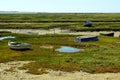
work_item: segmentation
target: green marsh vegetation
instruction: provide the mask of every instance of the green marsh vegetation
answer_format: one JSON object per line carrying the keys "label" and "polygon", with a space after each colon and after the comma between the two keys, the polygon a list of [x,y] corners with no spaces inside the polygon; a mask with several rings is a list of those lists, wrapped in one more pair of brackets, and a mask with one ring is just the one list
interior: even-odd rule
{"label": "green marsh vegetation", "polygon": [[[118,13],[119,14],[115,13],[117,14],[109,13],[104,14],[102,13],[80,13],[82,14],[76,13],[44,13],[46,14],[39,13],[41,14],[37,13],[39,14],[0,14],[0,28],[6,29],[6,28],[23,29],[37,29],[35,28],[40,29],[38,28],[48,29],[57,27],[65,29],[70,29],[72,31],[119,31],[120,29],[120,14]],[[93,23],[93,27],[84,27],[83,24],[85,21],[92,21]],[[2,24],[5,23],[7,24]]]}
{"label": "green marsh vegetation", "polygon": [[[94,42],[93,41],[89,42],[78,43],[74,41],[74,38],[77,36],[71,35],[57,35],[59,34],[51,35],[50,34],[44,35],[35,35],[19,34],[15,34],[7,32],[1,32],[0,35],[3,36],[16,36],[16,38],[11,40],[13,40],[20,41],[29,43],[32,45],[32,49],[31,50],[23,51],[17,51],[9,49],[7,42],[12,39],[7,39],[0,41],[0,62],[17,61],[35,61],[21,67],[20,69],[27,69],[29,73],[36,74],[48,73],[46,72],[46,68],[47,69],[59,70],[71,72],[72,71],[78,71],[80,70],[92,73],[96,73],[113,72],[120,72],[120,44],[114,43],[120,41],[120,38],[110,37],[105,37],[99,36],[99,40]],[[61,46],[68,46],[75,47],[80,49],[84,49],[84,51],[73,53],[61,53],[54,50],[60,47]],[[42,46],[53,46],[53,49],[43,48],[39,47]]]}
{"label": "green marsh vegetation", "polygon": [[[32,45],[32,49],[31,50],[23,51],[17,51],[9,49],[8,45],[7,44],[10,39],[6,39],[2,41],[0,41],[0,62],[17,61],[35,61],[21,67],[20,69],[27,69],[29,73],[38,74],[47,73],[45,69],[49,69],[67,71],[71,72],[72,71],[78,71],[80,70],[92,73],[116,72],[120,72],[120,44],[114,42],[119,42],[120,38],[108,37],[104,37],[100,36],[98,41],[92,42],[76,43],[74,40],[77,35],[60,35],[56,34],[54,35],[50,34],[44,35],[35,35],[17,34],[9,33],[11,32],[2,31],[1,33],[0,31],[0,36],[16,36],[16,38],[11,40],[13,40],[30,43]],[[0,14],[0,29],[47,29],[54,28],[69,29],[72,31],[119,31],[120,29],[120,14],[76,14],[78,13],[70,14],[64,14],[56,13],[58,14],[53,13],[49,14],[48,13],[44,14]],[[81,49],[85,49],[85,51],[83,51],[75,53],[61,53],[54,50],[60,47],[61,46],[68,46],[75,47]],[[93,26],[91,27],[85,27],[84,28],[83,23],[89,20],[93,22]],[[46,48],[41,48],[41,46],[52,46],[54,47],[50,49]]]}

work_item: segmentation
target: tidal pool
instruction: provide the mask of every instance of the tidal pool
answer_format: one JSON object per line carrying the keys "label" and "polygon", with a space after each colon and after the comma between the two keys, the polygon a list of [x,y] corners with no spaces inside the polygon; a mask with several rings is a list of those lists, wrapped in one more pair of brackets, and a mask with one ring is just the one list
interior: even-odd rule
{"label": "tidal pool", "polygon": [[1,40],[12,38],[16,38],[13,36],[3,36],[5,37],[0,37],[0,41]]}
{"label": "tidal pool", "polygon": [[62,46],[58,49],[56,49],[56,51],[63,52],[73,53],[74,52],[79,52],[81,50],[73,47],[66,46]]}

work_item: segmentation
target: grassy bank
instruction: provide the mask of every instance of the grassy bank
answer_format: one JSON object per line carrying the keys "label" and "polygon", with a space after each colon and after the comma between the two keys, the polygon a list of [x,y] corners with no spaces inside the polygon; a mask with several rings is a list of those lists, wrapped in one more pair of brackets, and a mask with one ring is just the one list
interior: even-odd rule
{"label": "grassy bank", "polygon": [[[23,66],[22,69],[26,69],[30,70],[27,72],[37,74],[41,74],[41,72],[46,73],[45,69],[48,68],[55,70],[70,71],[77,71],[81,70],[92,73],[111,72],[120,72],[120,44],[114,43],[120,41],[120,38],[106,37],[104,37],[100,36],[98,41],[92,42],[88,42],[78,43],[74,41],[74,38],[77,36],[71,35],[57,35],[59,34],[53,35],[35,35],[17,34],[2,32],[0,34],[2,36],[8,36],[13,35],[11,36],[16,36],[16,38],[11,40],[13,40],[20,41],[29,43],[32,45],[32,49],[31,50],[23,51],[17,51],[9,49],[7,42],[12,39],[8,39],[1,41],[0,42],[0,62],[17,61],[21,60],[22,61],[35,61]],[[75,47],[80,49],[84,49],[85,51],[78,52],[74,53],[61,53],[54,50],[60,47],[61,46],[68,46]],[[53,46],[53,48],[42,48],[39,46]],[[39,69],[42,68],[42,70]]]}
{"label": "grassy bank", "polygon": [[57,28],[66,29],[70,29],[72,31],[119,31],[120,29],[120,25],[119,27],[120,23],[120,22],[93,22],[93,26],[91,27],[84,27],[82,22],[78,23],[6,23],[8,24],[3,23],[3,25],[1,22],[0,27],[0,29],[48,29]]}

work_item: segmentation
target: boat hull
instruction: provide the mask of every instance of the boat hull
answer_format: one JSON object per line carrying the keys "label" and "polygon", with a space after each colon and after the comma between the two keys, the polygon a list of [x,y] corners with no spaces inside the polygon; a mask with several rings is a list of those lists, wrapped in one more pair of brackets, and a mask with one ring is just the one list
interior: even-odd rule
{"label": "boat hull", "polygon": [[9,45],[10,49],[17,50],[27,50],[31,49],[31,45],[26,43],[14,42],[8,42],[8,47]]}
{"label": "boat hull", "polygon": [[114,33],[100,33],[101,36],[114,36]]}
{"label": "boat hull", "polygon": [[84,42],[93,41],[97,41],[98,40],[98,36],[85,36],[83,37],[76,37],[75,40],[77,42]]}

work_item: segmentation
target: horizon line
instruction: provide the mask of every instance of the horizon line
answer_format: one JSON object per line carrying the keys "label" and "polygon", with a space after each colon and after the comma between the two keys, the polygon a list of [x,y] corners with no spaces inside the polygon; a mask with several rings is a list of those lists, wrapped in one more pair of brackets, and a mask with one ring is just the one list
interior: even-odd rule
{"label": "horizon line", "polygon": [[13,13],[11,12],[16,13],[102,13],[100,14],[105,13],[120,13],[120,12],[46,12],[34,11],[11,11],[13,10],[9,11],[11,10],[5,11],[1,10],[0,13],[10,13],[8,12]]}

